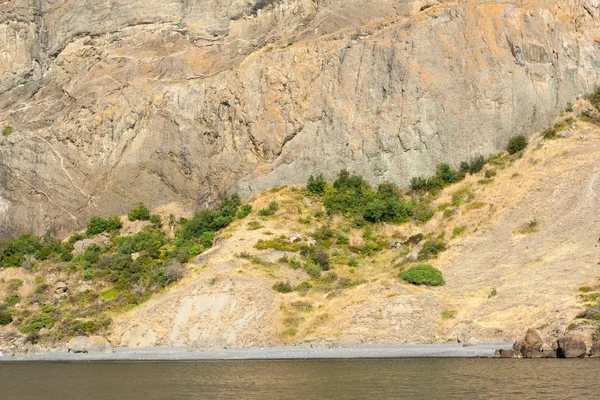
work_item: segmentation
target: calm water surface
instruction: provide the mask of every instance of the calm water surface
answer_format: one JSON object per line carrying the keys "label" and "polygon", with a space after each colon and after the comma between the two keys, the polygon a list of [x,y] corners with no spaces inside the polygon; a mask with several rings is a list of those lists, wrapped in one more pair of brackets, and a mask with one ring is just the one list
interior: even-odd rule
{"label": "calm water surface", "polygon": [[404,359],[398,360],[265,361],[217,362],[98,362],[76,363],[0,363],[0,400],[50,399],[105,400],[121,399],[136,400],[169,399],[401,399],[600,399],[600,360],[518,360],[496,359]]}

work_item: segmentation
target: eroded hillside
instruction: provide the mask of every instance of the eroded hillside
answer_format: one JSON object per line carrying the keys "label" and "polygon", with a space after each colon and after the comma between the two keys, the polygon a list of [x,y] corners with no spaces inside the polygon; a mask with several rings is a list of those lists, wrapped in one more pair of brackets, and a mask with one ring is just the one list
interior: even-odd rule
{"label": "eroded hillside", "polygon": [[[105,266],[87,266],[80,257],[58,269],[53,261],[40,263],[39,272],[29,273],[18,267],[0,270],[2,296],[8,296],[15,278],[24,282],[17,292],[21,310],[14,309],[15,321],[1,329],[5,344],[24,336],[16,327],[49,306],[61,318],[97,321],[97,330],[119,346],[184,346],[195,349],[318,343],[344,345],[367,343],[420,343],[453,341],[464,331],[481,341],[509,341],[521,336],[529,327],[535,326],[551,338],[572,330],[593,331],[600,281],[598,238],[599,209],[600,131],[595,121],[600,120],[584,101],[558,119],[555,128],[532,137],[525,152],[496,154],[488,159],[483,169],[441,189],[402,191],[393,215],[384,217],[374,199],[366,208],[340,215],[333,210],[343,197],[331,197],[340,181],[309,191],[303,186],[283,186],[250,198],[251,214],[243,213],[216,236],[214,246],[192,259],[178,281],[163,289],[156,285],[130,308],[117,280],[106,280]],[[444,286],[414,286],[399,278],[400,274],[419,264],[429,264],[443,272]],[[141,260],[148,256],[143,249],[137,254],[116,236],[99,244],[102,252],[119,251]],[[180,243],[165,241],[147,273],[160,277],[159,266],[168,265],[169,255]],[[167,223],[169,213],[183,213],[170,206],[158,210],[163,216],[165,235],[181,238],[186,226],[172,230]],[[61,343],[56,328],[49,326],[37,340],[49,346]],[[126,237],[155,226],[126,223],[119,234]],[[66,282],[68,295],[53,295],[57,281]],[[83,294],[92,299],[78,315],[77,305]],[[385,203],[392,186],[383,186],[377,191]],[[194,251],[184,242],[180,242],[187,252]],[[46,301],[37,301],[45,289]],[[72,326],[57,320],[57,327]],[[370,223],[386,219],[398,222]],[[84,277],[87,269],[94,279]],[[103,317],[112,320],[103,326]]]}
{"label": "eroded hillside", "polygon": [[220,192],[231,189],[247,195],[285,184],[304,183],[310,174],[323,171],[329,179],[346,166],[375,184],[386,179],[404,185],[414,176],[431,174],[440,161],[456,164],[475,155],[489,155],[504,147],[511,135],[538,131],[575,97],[591,91],[598,82],[598,3],[590,0],[532,1],[340,1],[336,0],[224,1],[170,1],[13,0],[0,2],[0,98],[0,123],[12,132],[0,138],[0,238],[26,232],[64,234],[82,227],[91,215],[123,213],[141,199],[154,208],[172,202],[191,212],[199,205],[211,204]]}

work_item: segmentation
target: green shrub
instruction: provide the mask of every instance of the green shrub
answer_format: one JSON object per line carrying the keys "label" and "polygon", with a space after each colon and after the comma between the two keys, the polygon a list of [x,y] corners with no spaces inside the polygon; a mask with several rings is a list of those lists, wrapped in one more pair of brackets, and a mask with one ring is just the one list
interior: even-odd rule
{"label": "green shrub", "polygon": [[123,226],[120,217],[116,215],[112,215],[114,216],[110,216],[107,220],[107,224],[106,231],[109,232],[119,232],[122,228]]}
{"label": "green shrub", "polygon": [[20,302],[20,297],[17,295],[16,294],[9,296],[6,300],[6,304],[9,306],[13,306]]}
{"label": "green shrub", "polygon": [[310,260],[306,265],[305,268],[307,273],[311,276],[315,278],[319,277],[321,275],[322,271],[321,267]]}
{"label": "green shrub", "polygon": [[319,242],[324,242],[329,241],[333,238],[335,233],[334,232],[331,228],[331,227],[327,225],[324,225],[314,231],[312,235],[315,240]]}
{"label": "green shrub", "polygon": [[570,102],[568,102],[565,110],[566,112],[570,112],[569,113],[574,111],[574,107],[572,103]]}
{"label": "green shrub", "polygon": [[0,326],[5,326],[13,322],[13,318],[11,314],[11,313],[5,310],[0,310]]}
{"label": "green shrub", "polygon": [[600,111],[600,88],[598,88],[592,93],[588,96],[587,95],[589,102],[593,105],[596,110]]}
{"label": "green shrub", "polygon": [[205,249],[208,249],[212,247],[214,242],[215,236],[214,232],[208,231],[202,234],[199,239],[200,242]]}
{"label": "green shrub", "polygon": [[2,135],[5,136],[9,136],[13,131],[13,127],[10,125],[5,125],[2,130]]}
{"label": "green shrub", "polygon": [[44,247],[40,239],[32,235],[23,235],[19,237],[5,242],[0,242],[0,267],[20,267],[26,255],[34,255]]}
{"label": "green shrub", "polygon": [[420,261],[427,260],[433,258],[437,258],[438,254],[446,250],[446,243],[441,239],[430,239],[432,240],[427,240],[418,255],[418,260]]}
{"label": "green shrub", "polygon": [[522,135],[521,135],[511,138],[510,140],[507,147],[507,152],[512,155],[517,153],[523,150],[527,147],[528,142],[526,137]]}
{"label": "green shrub", "polygon": [[555,139],[556,137],[557,131],[554,129],[548,129],[542,133],[543,138],[546,139]]}
{"label": "green shrub", "polygon": [[137,207],[136,207],[129,211],[128,216],[129,221],[149,221],[150,219],[150,212],[143,202],[140,202]]}
{"label": "green shrub", "polygon": [[431,266],[432,265],[422,264],[424,265],[419,265],[412,268],[407,271],[400,274],[400,278],[409,283],[416,285],[441,286],[445,284],[441,271]]}
{"label": "green shrub", "polygon": [[149,220],[154,227],[159,229],[160,228],[162,227],[162,220],[160,216],[156,214],[152,214]]}
{"label": "green shrub", "polygon": [[483,156],[479,156],[469,161],[465,161],[461,162],[460,167],[460,171],[463,175],[467,173],[474,174],[479,173],[485,165],[486,161]]}
{"label": "green shrub", "polygon": [[497,172],[496,171],[492,169],[489,169],[485,171],[485,176],[484,174],[485,179],[490,179],[496,176],[497,174]]}
{"label": "green shrub", "polygon": [[67,322],[59,328],[59,330],[63,336],[67,338],[76,336],[80,336],[91,335],[96,334],[101,331],[108,327],[111,323],[111,318],[95,318],[97,319],[83,320],[79,319],[71,320]]}
{"label": "green shrub", "polygon": [[19,329],[23,334],[38,333],[43,328],[50,328],[54,325],[56,321],[54,317],[48,313],[43,312],[39,312],[28,317],[19,327]]}
{"label": "green shrub", "polygon": [[248,216],[252,211],[252,205],[248,204],[245,204],[241,206],[237,216],[238,219],[242,219]]}
{"label": "green shrub", "polygon": [[267,208],[259,210],[258,214],[261,216],[271,216],[275,214],[279,209],[279,205],[276,201],[272,201]]}
{"label": "green shrub", "polygon": [[[453,170],[448,163],[441,163],[436,168],[436,175],[430,178],[418,177],[411,178],[410,186],[413,191],[424,190],[430,190],[439,189],[451,184],[459,181],[464,178],[464,172]],[[463,168],[470,169],[470,164],[461,166]]]}
{"label": "green shrub", "polygon": [[301,263],[295,256],[289,259],[289,264],[291,268],[295,269],[299,269],[301,267]]}
{"label": "green shrub", "polygon": [[423,200],[419,200],[414,207],[413,213],[416,223],[424,223],[430,220],[434,216],[435,212],[427,202]]}
{"label": "green shrub", "polygon": [[307,187],[308,192],[314,194],[319,195],[323,195],[325,191],[326,185],[326,181],[323,175],[324,174],[319,174],[319,175],[315,177],[311,175],[308,180]]}
{"label": "green shrub", "polygon": [[294,290],[293,289],[289,282],[283,283],[285,282],[277,282],[273,287],[274,290],[280,293],[290,293]]}

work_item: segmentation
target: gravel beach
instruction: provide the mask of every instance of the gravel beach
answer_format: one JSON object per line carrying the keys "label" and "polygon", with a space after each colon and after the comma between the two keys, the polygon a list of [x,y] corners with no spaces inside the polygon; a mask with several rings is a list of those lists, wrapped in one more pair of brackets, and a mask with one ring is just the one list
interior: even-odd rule
{"label": "gravel beach", "polygon": [[320,345],[315,345],[308,347],[284,347],[210,350],[204,351],[193,351],[183,348],[117,348],[113,353],[79,354],[60,352],[35,354],[24,358],[15,358],[0,354],[0,362],[19,361],[183,361],[238,360],[288,360],[321,359],[373,359],[396,358],[418,358],[431,357],[446,358],[495,357],[495,351],[499,349],[512,349],[512,343],[482,343],[475,346],[466,346],[455,344],[394,345],[366,345],[348,348],[342,347],[328,347]]}

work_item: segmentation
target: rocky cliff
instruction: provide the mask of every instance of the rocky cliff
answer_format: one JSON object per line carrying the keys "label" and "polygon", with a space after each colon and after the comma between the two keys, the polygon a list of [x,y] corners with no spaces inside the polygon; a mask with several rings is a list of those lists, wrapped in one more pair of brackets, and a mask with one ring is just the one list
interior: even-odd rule
{"label": "rocky cliff", "polygon": [[122,213],[140,199],[153,207],[173,202],[188,211],[209,202],[223,190],[237,190],[246,195],[278,184],[304,182],[309,174],[322,171],[331,176],[345,166],[375,182],[386,179],[405,184],[411,176],[429,174],[439,161],[459,162],[478,154],[488,154],[505,145],[511,134],[532,132],[546,125],[567,103],[597,86],[600,67],[598,36],[600,4],[598,0],[479,1],[337,0],[0,0],[0,125],[14,127],[12,134],[0,137],[0,239],[22,232],[62,234],[82,225],[93,214]]}

